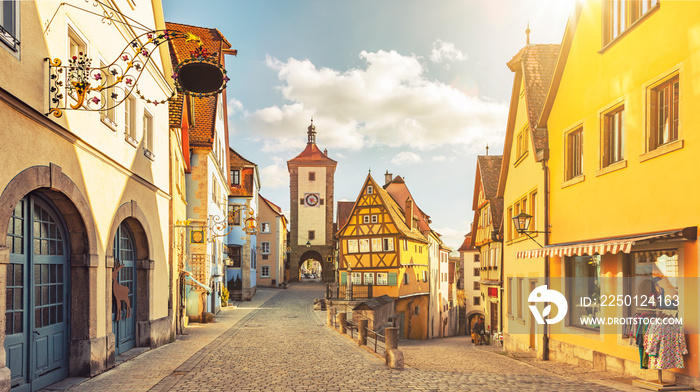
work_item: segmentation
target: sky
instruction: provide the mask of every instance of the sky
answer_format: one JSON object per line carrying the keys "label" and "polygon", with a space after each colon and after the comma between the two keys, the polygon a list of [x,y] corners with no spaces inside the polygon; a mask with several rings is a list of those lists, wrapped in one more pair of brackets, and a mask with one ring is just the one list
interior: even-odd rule
{"label": "sky", "polygon": [[230,80],[227,87],[230,146],[259,167],[261,186],[260,194],[280,206],[289,218],[289,176],[285,162],[299,154],[307,143],[307,129],[313,116],[317,134],[317,145],[338,163],[335,175],[335,201],[356,200],[368,172],[382,185],[385,171],[404,178],[418,206],[432,218],[431,226],[454,251],[470,230],[477,155],[497,155],[502,155],[513,75],[505,64],[525,45],[528,22],[531,44],[560,44],[574,0],[199,0],[163,0],[166,21],[219,29],[239,55],[226,57],[226,67]]}

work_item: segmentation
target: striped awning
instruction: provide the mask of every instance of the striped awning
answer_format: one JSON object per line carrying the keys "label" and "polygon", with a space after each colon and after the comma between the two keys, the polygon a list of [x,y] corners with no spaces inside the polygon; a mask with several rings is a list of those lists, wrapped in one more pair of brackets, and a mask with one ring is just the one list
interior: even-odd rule
{"label": "striped awning", "polygon": [[696,240],[697,227],[689,227],[684,229],[633,236],[573,243],[554,245],[549,245],[543,248],[517,252],[515,257],[520,259],[531,258],[538,258],[548,256],[554,256],[558,257],[567,256],[576,256],[600,254],[601,255],[608,253],[614,254],[621,253],[630,253],[634,244],[645,241],[660,240],[685,239],[692,240]]}

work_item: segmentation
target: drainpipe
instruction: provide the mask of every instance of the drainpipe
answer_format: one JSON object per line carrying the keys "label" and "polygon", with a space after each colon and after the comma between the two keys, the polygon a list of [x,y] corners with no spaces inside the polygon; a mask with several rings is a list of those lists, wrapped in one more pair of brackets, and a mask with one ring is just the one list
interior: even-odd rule
{"label": "drainpipe", "polygon": [[[544,174],[544,234],[544,246],[549,245],[549,210],[550,188],[549,175],[550,173],[547,164],[549,151],[546,147],[543,153],[542,167]],[[543,360],[549,360],[549,326],[546,322],[543,327]],[[545,283],[549,289],[550,281],[550,260],[549,256],[545,255],[544,260],[544,273]]]}

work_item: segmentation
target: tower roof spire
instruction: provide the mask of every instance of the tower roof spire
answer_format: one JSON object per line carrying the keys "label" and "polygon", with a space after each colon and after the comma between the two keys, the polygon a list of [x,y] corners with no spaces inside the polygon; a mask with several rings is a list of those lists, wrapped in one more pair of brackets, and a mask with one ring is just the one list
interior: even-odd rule
{"label": "tower roof spire", "polygon": [[308,143],[306,144],[315,144],[316,142],[316,134],[315,127],[313,123],[313,118],[312,116],[310,125],[308,128],[308,133],[307,131],[308,137]]}
{"label": "tower roof spire", "polygon": [[525,29],[526,37],[526,45],[530,45],[530,33],[531,31],[529,26],[529,22],[528,20],[526,31]]}

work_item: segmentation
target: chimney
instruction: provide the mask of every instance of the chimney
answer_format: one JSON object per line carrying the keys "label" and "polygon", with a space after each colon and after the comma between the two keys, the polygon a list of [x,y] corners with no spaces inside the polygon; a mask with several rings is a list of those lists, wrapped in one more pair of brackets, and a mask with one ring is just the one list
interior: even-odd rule
{"label": "chimney", "polygon": [[405,203],[405,217],[406,223],[411,230],[412,230],[414,226],[413,221],[413,201],[409,198],[408,197]]}
{"label": "chimney", "polygon": [[388,169],[385,174],[385,186],[389,184],[392,180],[392,174],[388,172]]}
{"label": "chimney", "polygon": [[328,150],[326,149],[324,149],[324,155],[327,156],[328,156]]}

